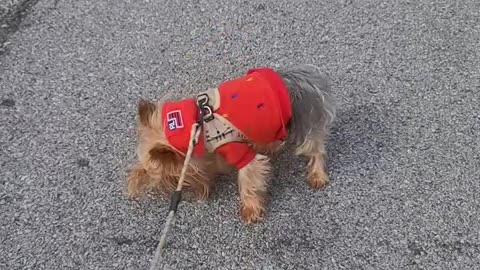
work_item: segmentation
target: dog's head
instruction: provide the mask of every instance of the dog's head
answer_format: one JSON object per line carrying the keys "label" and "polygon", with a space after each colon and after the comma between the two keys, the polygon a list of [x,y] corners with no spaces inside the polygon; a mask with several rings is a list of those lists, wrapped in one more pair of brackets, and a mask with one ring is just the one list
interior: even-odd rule
{"label": "dog's head", "polygon": [[[151,189],[162,192],[172,192],[176,187],[184,164],[185,156],[170,145],[166,137],[162,119],[162,111],[163,101],[155,103],[145,100],[140,100],[137,111],[138,115],[137,130],[138,128],[138,144],[137,151],[138,161],[130,170],[128,178],[128,193],[131,195],[137,195],[142,192]],[[200,160],[192,159],[188,167],[186,178],[184,184],[184,188],[190,188],[201,197],[208,196],[208,178],[204,170],[206,160]]]}
{"label": "dog's head", "polygon": [[139,139],[138,154],[139,160],[150,173],[162,175],[169,174],[178,174],[183,164],[184,156],[169,145],[168,141],[165,136],[164,128],[162,122],[162,117],[161,113],[162,109],[162,103],[160,102],[156,104],[145,100],[141,100],[138,105],[138,131]]}

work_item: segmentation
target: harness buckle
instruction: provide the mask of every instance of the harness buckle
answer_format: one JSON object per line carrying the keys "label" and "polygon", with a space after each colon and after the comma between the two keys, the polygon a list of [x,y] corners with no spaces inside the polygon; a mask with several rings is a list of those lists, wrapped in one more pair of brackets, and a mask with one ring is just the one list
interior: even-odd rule
{"label": "harness buckle", "polygon": [[212,107],[208,104],[209,102],[209,98],[207,94],[206,93],[202,93],[197,96],[197,105],[199,109],[200,115],[200,121],[207,122],[208,122],[214,119],[213,111]]}

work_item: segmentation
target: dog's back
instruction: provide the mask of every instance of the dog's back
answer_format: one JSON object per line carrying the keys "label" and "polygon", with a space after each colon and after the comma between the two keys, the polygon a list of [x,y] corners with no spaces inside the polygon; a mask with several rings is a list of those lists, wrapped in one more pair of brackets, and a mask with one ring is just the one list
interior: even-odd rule
{"label": "dog's back", "polygon": [[328,130],[336,115],[336,103],[331,93],[330,81],[326,75],[320,72],[319,68],[313,65],[301,65],[292,68],[278,71],[288,89],[292,106],[292,119],[290,123],[290,139],[295,145],[300,145],[308,139],[315,137],[324,137],[328,135]]}

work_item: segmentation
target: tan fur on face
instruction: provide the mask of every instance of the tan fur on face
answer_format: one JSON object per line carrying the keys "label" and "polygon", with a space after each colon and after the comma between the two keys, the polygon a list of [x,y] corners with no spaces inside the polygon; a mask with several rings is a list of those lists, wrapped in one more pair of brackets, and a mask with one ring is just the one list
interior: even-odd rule
{"label": "tan fur on face", "polygon": [[[127,182],[127,190],[130,196],[137,196],[149,190],[169,193],[175,190],[177,185],[184,159],[184,155],[178,152],[169,146],[163,130],[161,115],[161,107],[162,103],[154,104],[143,100],[139,102],[138,111],[138,134],[139,140],[137,152],[138,161],[130,170]],[[219,157],[212,155],[207,155],[202,159],[191,159],[184,184],[184,189],[193,191],[199,198],[208,198],[212,185],[213,177],[217,174],[225,171],[226,165]]]}

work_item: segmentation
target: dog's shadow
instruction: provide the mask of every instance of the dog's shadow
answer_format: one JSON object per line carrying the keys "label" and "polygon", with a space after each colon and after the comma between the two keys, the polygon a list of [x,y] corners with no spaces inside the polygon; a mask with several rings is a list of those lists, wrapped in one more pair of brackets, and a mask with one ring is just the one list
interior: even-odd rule
{"label": "dog's shadow", "polygon": [[[340,176],[361,174],[367,171],[371,173],[379,169],[376,165],[378,161],[390,157],[393,153],[395,137],[390,128],[391,123],[395,121],[395,112],[389,109],[371,105],[362,105],[338,112],[334,125],[331,130],[327,146],[328,155],[327,170],[332,184],[343,184],[336,181]],[[317,191],[310,189],[306,182],[306,160],[293,155],[288,147],[272,161],[272,173],[268,190],[269,207],[287,207],[288,202],[284,202],[286,197],[302,197],[311,195]],[[222,200],[231,201],[231,194],[238,194],[238,185],[236,181],[237,173],[231,173],[217,177],[215,188],[210,201]],[[325,188],[330,188],[330,184]]]}
{"label": "dog's shadow", "polygon": [[[334,125],[331,130],[327,145],[328,158],[327,165],[327,171],[331,178],[331,182],[335,182],[335,177],[346,170],[352,170],[360,168],[364,168],[371,171],[375,169],[375,163],[390,156],[394,147],[394,135],[390,127],[390,123],[395,121],[395,114],[390,109],[371,105],[362,105],[338,112]],[[273,180],[274,189],[270,193],[274,201],[276,197],[284,196],[284,193],[293,191],[300,193],[305,192],[306,161],[301,158],[293,156],[292,151],[286,151],[280,155],[278,159],[274,162],[274,169]]]}
{"label": "dog's shadow", "polygon": [[340,172],[347,167],[359,167],[359,165],[364,165],[373,164],[380,160],[390,156],[397,140],[395,135],[392,130],[393,124],[397,122],[396,117],[400,117],[390,108],[382,107],[371,105],[362,105],[340,113],[331,134],[331,137],[328,146],[329,158],[328,165],[330,169],[336,172]]}

